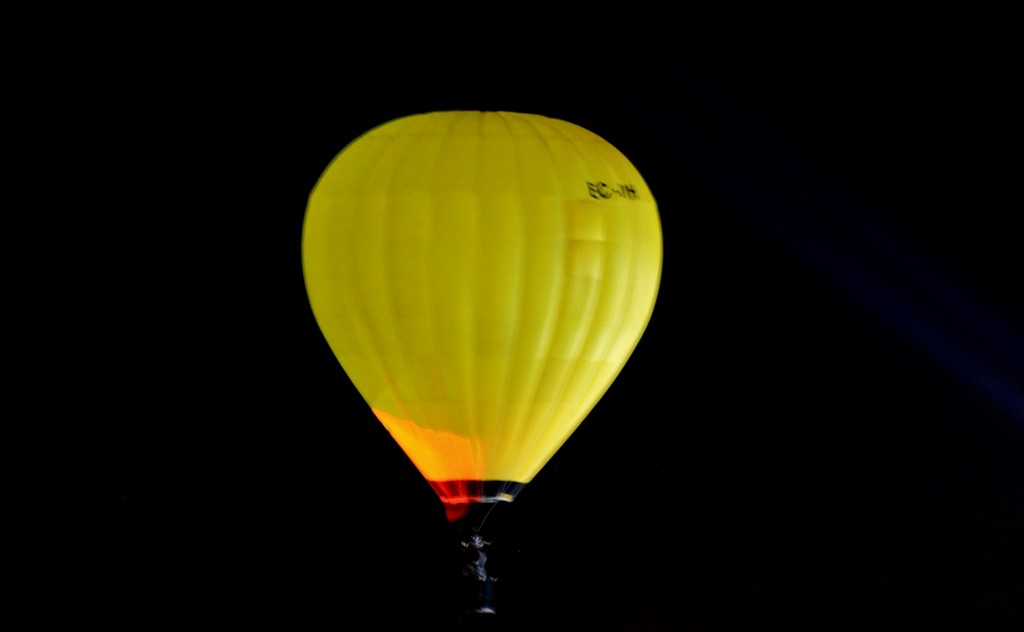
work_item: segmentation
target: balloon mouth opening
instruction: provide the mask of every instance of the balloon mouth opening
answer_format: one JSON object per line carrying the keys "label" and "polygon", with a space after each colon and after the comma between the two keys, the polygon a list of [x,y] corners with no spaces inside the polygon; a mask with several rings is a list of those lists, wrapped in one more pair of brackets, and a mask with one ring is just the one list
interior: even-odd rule
{"label": "balloon mouth opening", "polygon": [[500,501],[511,502],[512,498],[487,498],[482,500],[469,501],[465,502],[445,502],[444,505],[446,516],[449,522],[453,523],[468,515],[473,507],[480,504],[492,504]]}
{"label": "balloon mouth opening", "polygon": [[431,486],[444,504],[446,515],[450,522],[455,522],[469,513],[473,506],[483,504],[491,504],[501,502],[512,502],[525,485],[525,483],[509,481],[451,480],[447,481],[430,481]]}

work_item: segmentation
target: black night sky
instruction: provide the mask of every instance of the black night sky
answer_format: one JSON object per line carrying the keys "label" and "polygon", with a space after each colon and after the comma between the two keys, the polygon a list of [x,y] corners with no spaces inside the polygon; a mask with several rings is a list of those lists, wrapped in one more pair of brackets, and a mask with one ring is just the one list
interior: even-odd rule
{"label": "black night sky", "polygon": [[100,293],[111,361],[89,376],[106,387],[82,387],[98,421],[90,427],[90,534],[80,540],[97,572],[88,573],[97,620],[144,630],[159,622],[287,629],[441,629],[459,626],[457,543],[436,497],[355,391],[320,334],[305,297],[300,260],[300,231],[307,196],[327,162],[360,133],[398,116],[442,109],[511,110],[566,119],[605,137],[634,163],[658,200],[665,243],[664,277],[650,327],[619,378],[573,437],[516,500],[493,513],[492,560],[499,610],[489,624],[500,629],[736,631],[1020,630],[1024,620],[1024,315],[1018,162],[1021,137],[1010,66],[998,45],[962,47],[943,39],[836,40],[827,34],[799,42],[764,39],[746,51],[631,42],[621,48],[518,54],[480,40],[389,50],[376,61],[325,41],[288,46],[253,36],[201,62],[157,54],[146,76],[121,71],[95,90],[117,95],[87,139],[115,148],[96,189],[125,215],[101,260],[113,287]]}

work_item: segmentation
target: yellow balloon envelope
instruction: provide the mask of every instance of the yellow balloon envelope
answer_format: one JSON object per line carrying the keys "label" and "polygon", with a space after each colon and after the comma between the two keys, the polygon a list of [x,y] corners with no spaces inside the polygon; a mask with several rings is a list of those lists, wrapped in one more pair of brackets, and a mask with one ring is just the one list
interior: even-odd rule
{"label": "yellow balloon envelope", "polygon": [[655,199],[635,167],[606,140],[572,123],[538,115],[504,112],[452,111],[413,115],[385,123],[354,140],[329,164],[310,196],[303,229],[302,254],[305,281],[313,313],[332,351],[369,406],[444,502],[453,521],[471,505],[513,499],[569,437],[610,386],[633,351],[649,321],[656,299],[662,264],[662,235]]}

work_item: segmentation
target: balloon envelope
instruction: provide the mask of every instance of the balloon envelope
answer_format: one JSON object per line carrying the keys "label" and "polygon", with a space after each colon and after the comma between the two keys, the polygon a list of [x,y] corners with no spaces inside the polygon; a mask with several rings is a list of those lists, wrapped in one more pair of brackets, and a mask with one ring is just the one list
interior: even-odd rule
{"label": "balloon envelope", "polygon": [[342,367],[375,414],[441,498],[454,520],[471,504],[513,499],[561,446],[609,388],[637,344],[653,312],[663,259],[661,229],[655,199],[635,167],[607,141],[573,123],[537,115],[503,112],[452,111],[412,115],[383,124],[350,143],[325,170],[310,196],[303,229],[302,256],[305,282],[314,316]]}

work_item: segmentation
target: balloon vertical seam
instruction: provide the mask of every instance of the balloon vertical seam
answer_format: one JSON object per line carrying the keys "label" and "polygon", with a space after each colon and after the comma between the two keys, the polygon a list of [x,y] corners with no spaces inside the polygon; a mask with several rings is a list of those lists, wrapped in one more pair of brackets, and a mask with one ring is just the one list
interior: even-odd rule
{"label": "balloon vertical seam", "polygon": [[[537,429],[538,433],[534,438],[538,445],[545,445],[548,437],[555,435],[563,439],[557,445],[549,446],[547,457],[548,460],[568,439],[572,432],[584,419],[575,413],[574,418],[566,420],[567,426],[542,425]],[[573,149],[572,154],[575,161],[581,166],[584,173],[589,171],[584,155],[574,137],[568,134],[562,127],[549,123],[544,119],[539,119],[537,123],[545,123],[548,129],[567,143]],[[559,386],[559,393],[564,394],[576,380],[576,372],[579,365],[580,355],[575,352],[570,359],[571,367],[565,370]],[[584,331],[581,335],[581,340],[585,340],[592,327],[596,301],[592,298],[588,298],[590,305],[586,309],[585,317],[586,321],[585,326],[580,320],[576,324],[584,327]],[[564,310],[559,310],[559,315],[556,321],[556,331],[566,328],[568,315]],[[546,137],[542,133],[553,164],[557,163]],[[572,196],[563,193],[560,197],[564,206]],[[574,346],[578,349],[584,345],[577,342]],[[570,240],[570,235],[564,235],[566,242]],[[562,274],[567,273],[563,266]],[[563,299],[565,287],[563,283]],[[541,458],[542,463],[547,459]]]}
{"label": "balloon vertical seam", "polygon": [[[475,379],[479,370],[477,332],[478,325],[477,318],[478,306],[476,301],[469,301],[472,312],[471,317],[467,319],[467,326],[472,330],[468,332],[468,338],[473,346],[472,351],[469,355],[470,366],[468,372],[469,379],[468,388],[468,418],[471,430],[470,437],[480,437],[479,403],[475,395],[477,391]],[[472,189],[477,193],[472,196],[473,212],[469,215],[474,223],[470,245],[473,254],[467,260],[476,262],[480,252],[481,210],[481,202],[478,185]],[[483,151],[484,137],[482,132],[483,116],[476,112],[478,131],[475,137],[476,149],[475,154],[478,162]],[[472,453],[474,463],[481,463],[485,461],[481,452],[481,439],[472,441]],[[475,294],[482,281],[479,274],[480,266],[474,264],[473,269],[474,274],[471,286]],[[474,171],[475,183],[479,183],[482,171],[478,168]],[[471,116],[471,113],[461,112],[459,116]]]}
{"label": "balloon vertical seam", "polygon": [[[530,419],[534,419],[540,413],[537,395],[543,386],[545,376],[548,372],[547,364],[542,364],[537,370],[537,374],[532,378],[533,384],[533,393],[529,400],[529,410],[527,414],[527,419],[518,425],[510,440],[503,446],[507,457],[513,451],[519,449],[521,440],[529,434],[527,427]],[[532,128],[546,149],[552,165],[556,164],[555,156],[551,150],[548,138],[536,124],[538,119],[534,117],[523,117],[523,121]],[[558,329],[560,318],[548,322],[545,328],[543,356],[547,356],[554,339],[554,334]],[[559,288],[556,294],[557,305],[553,306],[555,313],[561,314],[561,306],[564,302],[564,284],[563,275],[559,275],[557,281]],[[555,177],[554,181],[559,188],[557,199],[564,201],[565,196],[560,177]],[[525,483],[531,479],[535,472],[526,472],[523,476]],[[543,407],[549,411],[552,403],[546,403]]]}
{"label": "balloon vertical seam", "polygon": [[[514,429],[510,434],[510,440],[505,442],[500,459],[502,463],[511,463],[510,453],[518,444],[527,420],[532,414],[532,401],[529,407],[521,407],[512,424]],[[517,347],[516,342],[522,338],[523,318],[522,309],[526,294],[525,257],[521,257],[518,263],[520,269],[517,275],[518,284],[516,305],[519,312],[516,316],[516,323],[510,346],[513,350]],[[516,190],[523,191],[522,159],[519,144],[515,141],[509,117],[523,118],[517,114],[498,112],[497,114],[508,128],[515,157],[515,173],[519,185]],[[516,372],[514,368],[506,371],[503,388],[501,411],[507,421],[511,418],[506,404],[510,388],[509,384]],[[526,232],[529,219],[524,217],[525,213],[519,215],[519,234],[524,244],[526,241]],[[522,358],[511,352],[513,366],[522,362]],[[517,195],[516,204],[523,205],[523,198]]]}

